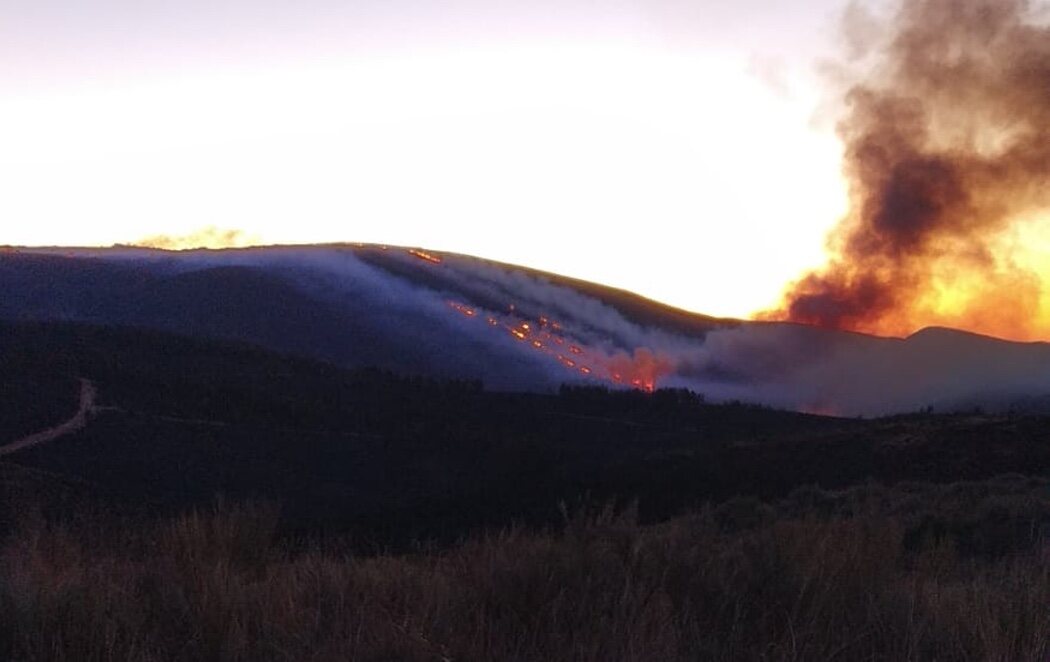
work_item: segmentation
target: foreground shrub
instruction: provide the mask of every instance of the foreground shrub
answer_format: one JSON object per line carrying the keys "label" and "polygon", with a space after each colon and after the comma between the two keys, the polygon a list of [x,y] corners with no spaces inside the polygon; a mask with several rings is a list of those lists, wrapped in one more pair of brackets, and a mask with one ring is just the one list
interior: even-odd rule
{"label": "foreground shrub", "polygon": [[[658,525],[639,527],[632,512],[607,509],[568,518],[560,532],[511,530],[467,540],[450,549],[405,556],[356,557],[335,551],[339,546],[296,544],[294,553],[273,538],[278,510],[265,504],[224,505],[171,520],[143,523],[106,521],[103,515],[66,523],[30,518],[2,543],[0,557],[0,659],[25,660],[671,660],[719,659],[1038,660],[1050,655],[1050,580],[1039,525],[1046,513],[1045,484],[1017,481],[988,485],[873,487],[833,493],[806,489],[777,505],[740,499]],[[968,511],[976,528],[957,525],[964,513],[958,507],[975,499],[979,507]],[[938,517],[944,524],[935,535],[914,533]],[[1007,527],[987,524],[1006,518]]]}

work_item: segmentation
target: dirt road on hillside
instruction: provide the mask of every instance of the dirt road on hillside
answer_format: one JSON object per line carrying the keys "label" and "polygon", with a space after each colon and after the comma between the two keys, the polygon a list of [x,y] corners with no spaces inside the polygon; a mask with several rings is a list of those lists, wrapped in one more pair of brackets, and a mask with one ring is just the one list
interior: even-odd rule
{"label": "dirt road on hillside", "polygon": [[98,390],[90,380],[80,378],[80,397],[78,409],[74,416],[68,420],[54,427],[40,431],[0,447],[0,457],[34,446],[52,441],[63,436],[77,432],[85,426],[89,414],[94,408]]}

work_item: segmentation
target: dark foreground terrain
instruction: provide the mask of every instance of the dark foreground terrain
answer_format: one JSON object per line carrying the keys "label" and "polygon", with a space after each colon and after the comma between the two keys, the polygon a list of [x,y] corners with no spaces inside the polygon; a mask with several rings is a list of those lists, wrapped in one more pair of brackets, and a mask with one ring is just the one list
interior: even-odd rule
{"label": "dark foreground terrain", "polygon": [[51,524],[31,517],[6,539],[0,551],[0,657],[25,660],[926,660],[1043,660],[1050,649],[1050,573],[1041,533],[1029,527],[1050,514],[1047,480],[1016,478],[941,486],[858,487],[833,493],[810,488],[770,504],[740,498],[656,525],[638,526],[629,514],[569,518],[557,531],[508,530],[474,537],[448,548],[404,554],[355,555],[330,544],[291,547],[277,539],[278,511],[266,504],[243,505],[148,522],[116,520],[96,515]]}
{"label": "dark foreground terrain", "polygon": [[0,446],[73,417],[84,378],[97,388],[98,399],[83,430],[0,457],[0,658],[22,660],[251,660],[996,659],[1046,659],[1050,642],[1050,424],[1039,417],[917,414],[876,420],[823,418],[742,405],[709,405],[690,391],[622,392],[570,387],[552,395],[487,393],[477,383],[407,379],[374,370],[350,371],[248,347],[140,331],[67,324],[0,324]]}

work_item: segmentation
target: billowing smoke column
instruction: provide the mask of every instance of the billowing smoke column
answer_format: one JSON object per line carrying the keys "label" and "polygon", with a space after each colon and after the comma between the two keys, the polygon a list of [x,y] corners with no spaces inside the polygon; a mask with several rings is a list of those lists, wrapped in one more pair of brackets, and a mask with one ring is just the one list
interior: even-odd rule
{"label": "billowing smoke column", "polygon": [[766,317],[837,328],[904,336],[925,325],[953,326],[1015,339],[1050,338],[1050,299],[1044,289],[1050,255],[1032,260],[1027,242],[1050,232],[1050,28],[1035,23],[1029,5],[1022,0],[908,0],[899,11],[888,39],[876,50],[865,80],[847,93],[847,113],[838,128],[845,145],[845,172],[850,182],[850,212],[829,239],[830,264],[791,285],[781,308]]}

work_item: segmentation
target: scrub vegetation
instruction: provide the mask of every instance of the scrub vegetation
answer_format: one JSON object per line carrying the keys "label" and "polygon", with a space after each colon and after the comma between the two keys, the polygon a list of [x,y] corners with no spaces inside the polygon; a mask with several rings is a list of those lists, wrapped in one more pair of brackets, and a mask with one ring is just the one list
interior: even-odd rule
{"label": "scrub vegetation", "polygon": [[334,541],[283,541],[276,537],[280,511],[268,503],[229,504],[153,521],[111,520],[97,514],[54,523],[31,517],[11,532],[0,550],[0,656],[21,660],[671,660],[719,659],[1042,660],[1050,650],[1050,575],[1043,524],[1050,515],[1050,485],[1046,480],[1006,477],[983,482],[942,485],[863,486],[833,493],[809,487],[773,504],[741,497],[654,525],[640,526],[633,510],[598,509],[571,515],[555,530],[513,528],[469,538],[451,546],[402,554],[353,554]]}
{"label": "scrub vegetation", "polygon": [[715,405],[688,391],[622,392],[573,385],[551,394],[491,393],[476,383],[398,376],[374,370],[350,371],[246,346],[135,330],[60,324],[0,324],[0,444],[67,419],[76,409],[78,378],[91,379],[100,399],[84,430],[4,457],[0,467],[0,660],[664,660],[726,659],[1043,660],[1050,650],[1050,423],[1037,416],[921,413],[872,421],[809,416],[741,404]]}

